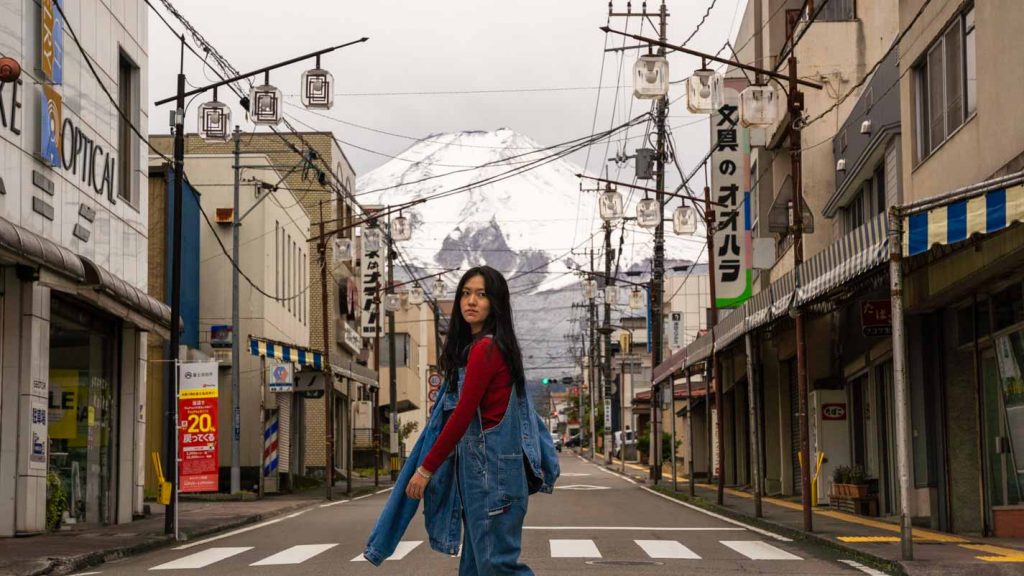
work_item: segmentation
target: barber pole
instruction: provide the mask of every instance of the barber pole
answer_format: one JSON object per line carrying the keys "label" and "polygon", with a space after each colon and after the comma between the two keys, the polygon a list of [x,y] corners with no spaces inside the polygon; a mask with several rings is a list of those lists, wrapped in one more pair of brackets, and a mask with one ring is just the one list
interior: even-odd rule
{"label": "barber pole", "polygon": [[278,465],[278,417],[275,412],[267,422],[264,432],[263,473],[264,476],[268,476],[276,472]]}

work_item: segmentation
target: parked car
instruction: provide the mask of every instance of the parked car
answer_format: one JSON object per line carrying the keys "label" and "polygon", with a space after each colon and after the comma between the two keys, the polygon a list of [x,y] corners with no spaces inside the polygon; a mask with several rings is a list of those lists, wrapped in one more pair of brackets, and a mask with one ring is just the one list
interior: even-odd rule
{"label": "parked car", "polygon": [[580,446],[580,434],[575,434],[565,441],[564,446],[567,447],[576,447]]}
{"label": "parked car", "polygon": [[561,436],[555,432],[551,432],[552,439],[555,447],[558,452],[562,452],[563,442]]}

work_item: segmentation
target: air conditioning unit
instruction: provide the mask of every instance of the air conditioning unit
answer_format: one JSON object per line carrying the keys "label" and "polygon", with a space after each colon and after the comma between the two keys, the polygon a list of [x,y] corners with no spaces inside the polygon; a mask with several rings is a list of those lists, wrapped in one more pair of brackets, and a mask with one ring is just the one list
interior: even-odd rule
{"label": "air conditioning unit", "polygon": [[234,210],[233,208],[216,208],[215,213],[215,222],[219,224],[225,225],[229,225],[233,224]]}
{"label": "air conditioning unit", "polygon": [[372,403],[369,401],[357,401],[353,403],[353,429],[372,429]]}

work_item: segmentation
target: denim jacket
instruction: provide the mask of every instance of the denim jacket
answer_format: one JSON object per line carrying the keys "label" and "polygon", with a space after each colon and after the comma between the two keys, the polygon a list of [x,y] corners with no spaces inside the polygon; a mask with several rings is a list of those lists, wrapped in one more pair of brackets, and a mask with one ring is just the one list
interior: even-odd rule
{"label": "denim jacket", "polygon": [[[458,394],[449,392],[446,385],[442,394],[438,400],[422,433],[410,452],[368,541],[364,554],[367,560],[378,566],[394,552],[419,506],[419,501],[405,496],[405,489],[410,479],[432,448],[450,413],[457,404]],[[431,548],[444,554],[453,555],[458,553],[461,540],[462,507],[456,484],[455,454],[453,453],[434,472],[424,495],[424,515]],[[557,453],[544,422],[536,412],[528,398],[519,398],[517,393],[510,397],[517,400],[520,419],[522,451],[528,464],[527,473],[529,493],[552,493],[560,471]],[[464,376],[464,370],[460,370],[459,387]]]}

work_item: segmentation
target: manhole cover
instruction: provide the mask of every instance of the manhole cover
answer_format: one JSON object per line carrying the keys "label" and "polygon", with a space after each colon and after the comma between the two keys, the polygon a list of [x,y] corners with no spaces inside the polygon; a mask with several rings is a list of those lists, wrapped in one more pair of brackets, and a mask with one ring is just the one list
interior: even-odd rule
{"label": "manhole cover", "polygon": [[595,561],[587,561],[585,564],[599,566],[660,566],[664,563],[654,561],[634,560],[599,560]]}

